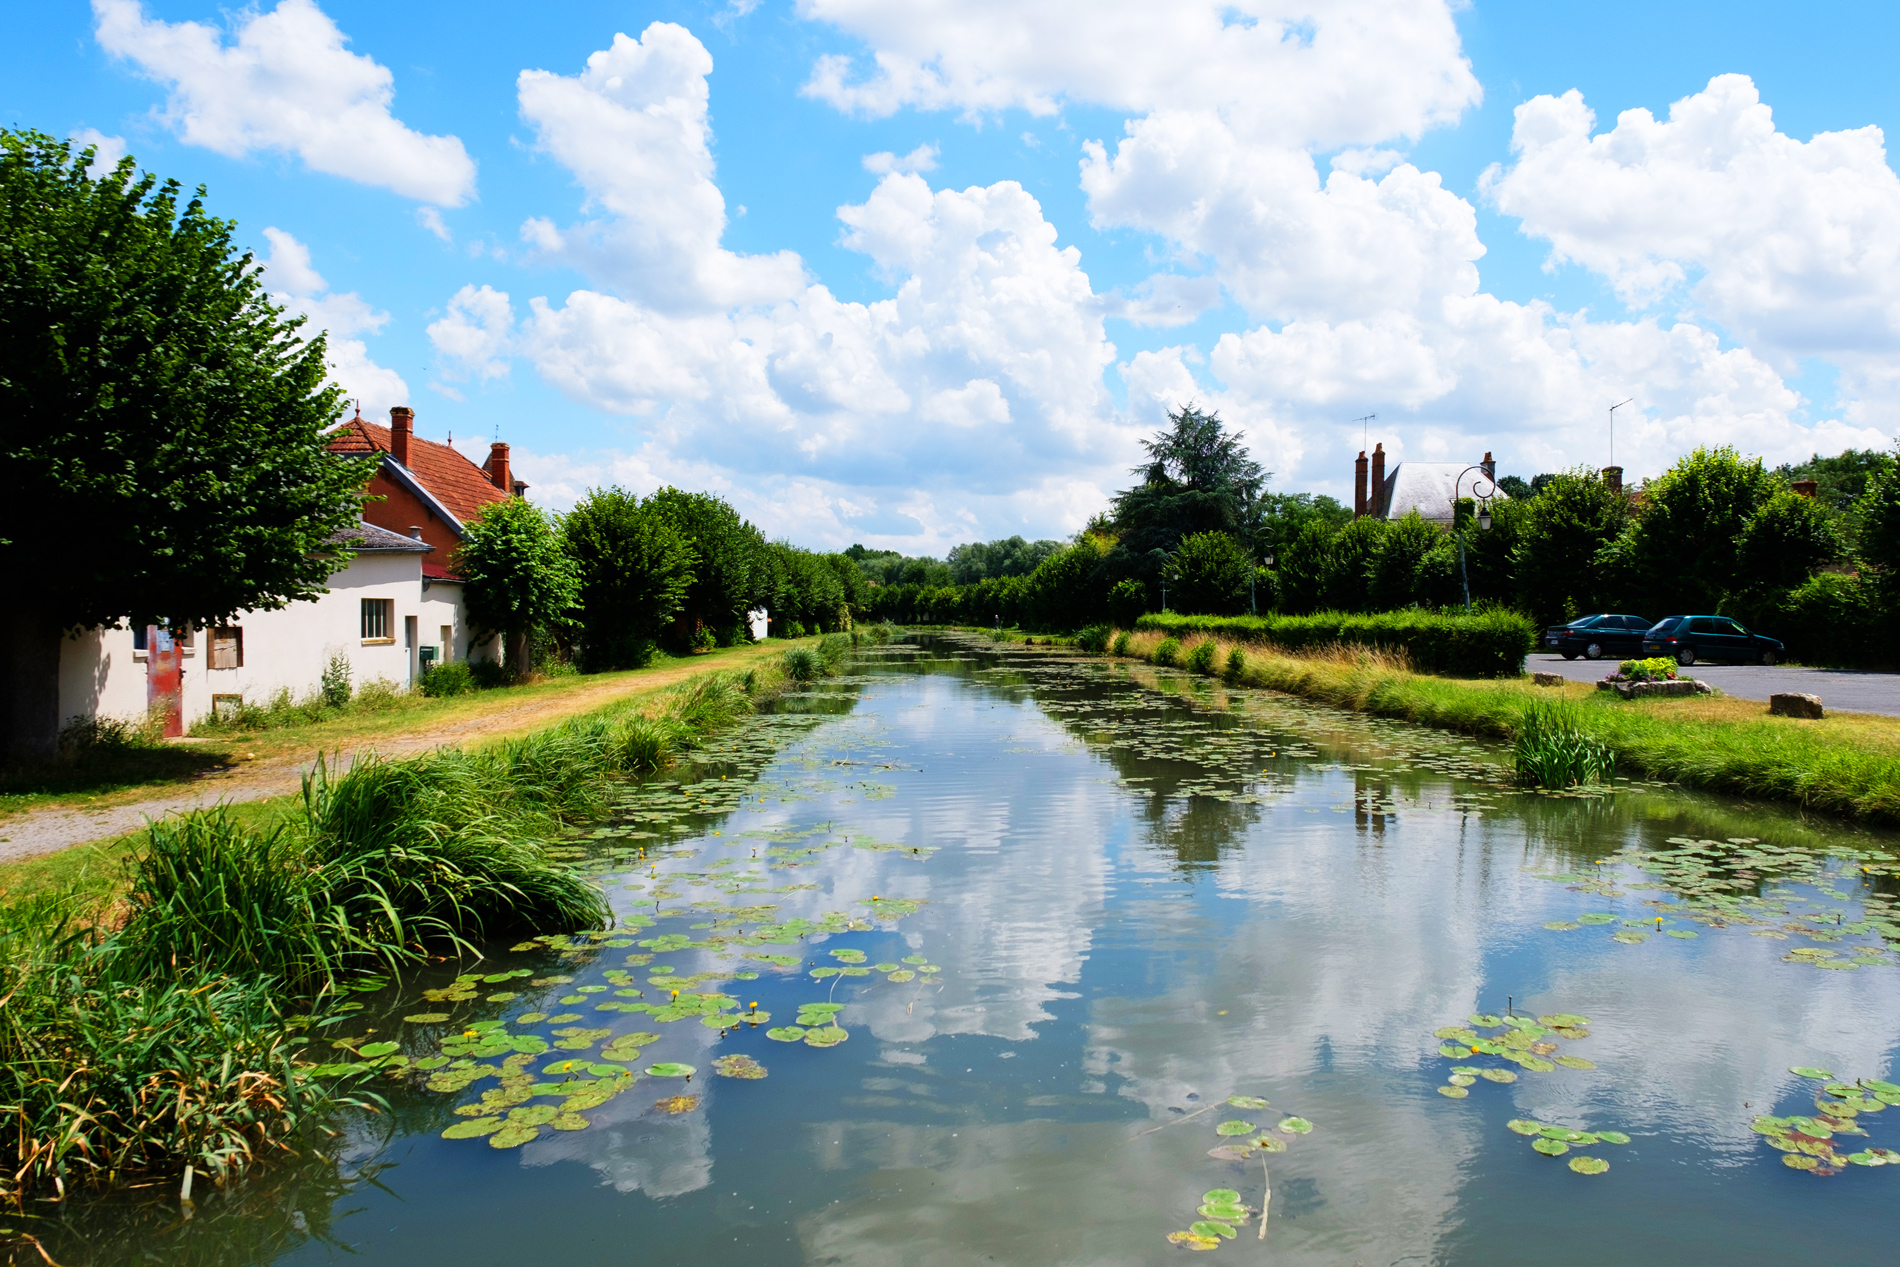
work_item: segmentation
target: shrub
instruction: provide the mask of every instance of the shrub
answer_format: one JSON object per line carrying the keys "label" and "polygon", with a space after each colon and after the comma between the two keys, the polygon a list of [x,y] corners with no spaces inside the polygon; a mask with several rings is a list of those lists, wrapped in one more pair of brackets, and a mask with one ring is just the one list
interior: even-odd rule
{"label": "shrub", "polygon": [[418,689],[425,697],[436,698],[453,697],[472,692],[476,689],[474,674],[466,662],[454,661],[434,665],[419,678]]}
{"label": "shrub", "polygon": [[781,636],[788,639],[795,639],[805,636],[805,626],[798,620],[788,620],[783,623]]}
{"label": "shrub", "polygon": [[161,740],[166,717],[163,709],[152,709],[140,720],[74,716],[60,732],[57,751],[62,760],[77,762],[98,755],[107,755],[156,746]]}
{"label": "shrub", "polygon": [[341,708],[347,705],[352,697],[350,664],[342,654],[335,654],[330,657],[321,675],[320,692],[323,702],[333,708]]}
{"label": "shrub", "polygon": [[1654,658],[1622,661],[1617,675],[1628,680],[1642,682],[1664,680],[1675,680],[1678,676],[1676,662],[1668,657],[1652,657]]}
{"label": "shrub", "polygon": [[1524,786],[1558,789],[1584,784],[1606,783],[1614,774],[1615,760],[1612,749],[1581,731],[1581,720],[1574,706],[1534,703],[1525,710],[1515,736],[1513,752],[1516,780]]}
{"label": "shrub", "polygon": [[1112,651],[1115,656],[1125,656],[1129,655],[1131,637],[1130,633],[1124,630],[1117,633],[1114,639]]}
{"label": "shrub", "polygon": [[1229,651],[1224,670],[1224,677],[1230,683],[1237,683],[1242,679],[1246,666],[1246,658],[1244,650],[1238,646],[1234,646]]}
{"label": "shrub", "polygon": [[694,652],[702,654],[712,651],[718,644],[717,637],[712,629],[702,626],[693,637],[691,646]]}
{"label": "shrub", "polygon": [[843,634],[829,634],[822,638],[816,648],[817,655],[824,661],[827,671],[835,671],[850,652],[852,645],[851,640]]}
{"label": "shrub", "polygon": [[784,652],[782,659],[783,668],[787,678],[794,682],[809,683],[823,674],[823,661],[810,647],[795,647]]}
{"label": "shrub", "polygon": [[1147,588],[1139,581],[1131,578],[1120,581],[1109,590],[1107,598],[1108,614],[1115,623],[1131,627],[1147,607]]}
{"label": "shrub", "polygon": [[1218,635],[1234,641],[1267,642],[1292,651],[1338,644],[1406,650],[1418,671],[1477,677],[1518,676],[1535,641],[1539,629],[1519,613],[1495,609],[1470,613],[1438,613],[1417,609],[1368,614],[1328,612],[1305,616],[1221,617],[1148,614],[1141,617],[1137,627],[1177,637],[1200,633]]}
{"label": "shrub", "polygon": [[362,684],[357,690],[351,703],[354,711],[376,712],[387,711],[400,705],[405,692],[395,683],[385,678],[376,678]]}
{"label": "shrub", "polygon": [[895,629],[887,622],[880,622],[869,627],[865,631],[866,638],[874,645],[883,645],[889,643],[895,635]]}
{"label": "shrub", "polygon": [[1190,671],[1198,674],[1211,676],[1214,672],[1217,648],[1213,639],[1203,639],[1188,650],[1185,661],[1185,667]]}
{"label": "shrub", "polygon": [[1076,636],[1076,645],[1088,654],[1102,655],[1107,649],[1110,633],[1109,627],[1105,625],[1090,625],[1079,631]]}
{"label": "shrub", "polygon": [[1168,637],[1156,646],[1152,654],[1152,662],[1157,665],[1164,666],[1174,666],[1178,661],[1181,650],[1181,643],[1175,637]]}

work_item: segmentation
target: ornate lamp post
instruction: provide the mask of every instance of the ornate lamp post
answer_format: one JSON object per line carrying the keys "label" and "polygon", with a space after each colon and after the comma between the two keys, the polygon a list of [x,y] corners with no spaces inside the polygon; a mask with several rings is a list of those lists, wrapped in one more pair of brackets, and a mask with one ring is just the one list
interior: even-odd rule
{"label": "ornate lamp post", "polygon": [[[1479,523],[1481,530],[1488,531],[1493,524],[1488,502],[1497,492],[1497,485],[1491,471],[1483,464],[1467,467],[1454,482],[1454,492],[1451,501],[1454,531],[1458,538],[1460,574],[1467,613],[1471,608],[1471,602],[1465,556],[1464,536],[1457,519],[1459,490],[1465,477],[1476,471],[1478,477],[1473,483],[1473,494],[1479,505]],[[1486,484],[1490,487],[1483,494],[1477,491],[1478,484]]]}

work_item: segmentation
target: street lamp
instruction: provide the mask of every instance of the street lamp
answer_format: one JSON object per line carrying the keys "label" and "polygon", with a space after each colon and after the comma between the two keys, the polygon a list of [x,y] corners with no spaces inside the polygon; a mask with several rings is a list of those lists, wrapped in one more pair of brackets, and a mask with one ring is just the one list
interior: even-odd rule
{"label": "street lamp", "polygon": [[[1473,487],[1473,494],[1479,503],[1479,523],[1481,530],[1488,531],[1492,526],[1492,518],[1489,508],[1489,501],[1497,492],[1497,485],[1491,472],[1484,464],[1469,466],[1455,479],[1453,496],[1451,500],[1454,532],[1458,539],[1460,573],[1467,613],[1472,609],[1466,565],[1464,539],[1457,515],[1459,492],[1463,479],[1474,472],[1478,474]],[[1489,484],[1489,490],[1481,494],[1476,490],[1479,483]]]}

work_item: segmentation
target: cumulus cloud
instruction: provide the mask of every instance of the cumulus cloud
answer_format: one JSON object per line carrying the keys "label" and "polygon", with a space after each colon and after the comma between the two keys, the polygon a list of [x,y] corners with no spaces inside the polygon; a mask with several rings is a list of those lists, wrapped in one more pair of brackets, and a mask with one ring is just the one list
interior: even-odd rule
{"label": "cumulus cloud", "polygon": [[378,311],[354,292],[330,293],[327,281],[314,269],[308,246],[290,234],[273,226],[262,230],[271,250],[263,266],[264,283],[271,288],[274,302],[308,319],[300,332],[307,338],[320,331],[327,333],[327,361],[333,380],[364,407],[376,412],[409,402],[409,390],[401,375],[372,361],[365,342],[354,335],[379,333],[390,318],[387,312]]}
{"label": "cumulus cloud", "polygon": [[426,334],[446,366],[444,376],[453,380],[468,377],[488,379],[506,376],[510,367],[506,355],[510,348],[514,316],[509,296],[485,284],[478,288],[467,284],[449,302],[445,316],[427,327]]}
{"label": "cumulus cloud", "polygon": [[804,283],[802,264],[793,252],[746,257],[719,246],[727,221],[724,197],[713,180],[707,81],[713,62],[706,48],[683,26],[655,21],[637,40],[618,33],[610,47],[592,54],[578,77],[525,69],[517,79],[521,116],[536,129],[539,147],[569,169],[586,193],[584,208],[600,217],[562,230],[541,217],[524,224],[522,237],[544,255],[564,260],[629,297],[667,312],[712,311],[739,305],[769,303],[795,296]]}
{"label": "cumulus cloud", "polygon": [[875,174],[884,175],[892,172],[919,173],[936,170],[939,147],[934,144],[925,143],[901,157],[887,151],[866,155],[862,161],[863,168]]}
{"label": "cumulus cloud", "polygon": [[1578,92],[1534,98],[1517,108],[1510,167],[1495,166],[1484,176],[1483,189],[1501,211],[1521,219],[1524,233],[1551,242],[1550,263],[1574,262],[1607,278],[1627,304],[1648,308],[1669,297],[1686,298],[1720,325],[1787,370],[1800,357],[1825,356],[1847,370],[1849,391],[1882,390],[1894,352],[1900,349],[1900,180],[1888,164],[1880,128],[1821,133],[1804,142],[1780,132],[1749,77],[1730,74],[1672,105],[1664,121],[1642,108],[1625,111],[1610,130],[1592,135],[1597,120]]}
{"label": "cumulus cloud", "polygon": [[185,141],[237,159],[259,152],[295,153],[310,169],[389,189],[408,198],[444,206],[460,205],[475,194],[475,166],[458,138],[418,134],[392,116],[393,77],[387,67],[346,49],[347,37],[311,0],[284,0],[269,14],[247,9],[238,14],[232,43],[217,28],[193,22],[172,23],[146,18],[141,0],[93,0],[97,39],[107,52],[129,61],[171,91],[163,116]]}
{"label": "cumulus cloud", "polygon": [[975,117],[1015,108],[1050,116],[1069,101],[1138,113],[1164,109],[1217,111],[1250,140],[1326,148],[1414,135],[1455,119],[1482,94],[1462,49],[1449,0],[1194,0],[1164,6],[1140,0],[1043,0],[934,0],[923,4],[876,0],[800,0],[799,13],[857,37],[869,47],[870,67],[838,54],[820,58],[804,92],[852,113],[884,117],[902,108],[955,109]]}
{"label": "cumulus cloud", "polygon": [[447,243],[453,239],[451,233],[437,208],[425,205],[416,208],[416,219],[418,224],[442,241]]}
{"label": "cumulus cloud", "polygon": [[126,142],[122,136],[108,135],[94,128],[85,127],[74,130],[69,137],[75,148],[81,150],[90,147],[95,150],[94,158],[88,169],[88,173],[96,178],[113,170],[128,151]]}

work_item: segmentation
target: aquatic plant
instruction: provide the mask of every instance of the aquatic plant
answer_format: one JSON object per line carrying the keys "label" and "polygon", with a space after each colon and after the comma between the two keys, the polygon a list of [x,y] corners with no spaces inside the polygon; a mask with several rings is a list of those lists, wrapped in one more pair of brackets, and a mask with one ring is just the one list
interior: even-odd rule
{"label": "aquatic plant", "polygon": [[1245,675],[1247,658],[1243,649],[1238,646],[1233,646],[1228,649],[1223,671],[1223,678],[1230,683],[1239,683]]}
{"label": "aquatic plant", "polygon": [[1520,785],[1553,789],[1607,782],[1615,773],[1615,755],[1607,746],[1581,731],[1579,711],[1572,705],[1533,703],[1522,715],[1513,743],[1514,773]]}
{"label": "aquatic plant", "polygon": [[1121,631],[1116,633],[1112,647],[1112,654],[1119,657],[1130,655],[1130,646],[1131,636],[1128,631]]}
{"label": "aquatic plant", "polygon": [[824,663],[813,649],[806,647],[793,647],[784,652],[781,661],[784,673],[792,682],[805,683],[815,680],[824,673]]}
{"label": "aquatic plant", "polygon": [[1190,671],[1202,675],[1214,675],[1217,649],[1214,639],[1204,639],[1188,649],[1183,666]]}
{"label": "aquatic plant", "polygon": [[1151,658],[1154,664],[1165,667],[1171,667],[1177,664],[1181,651],[1181,643],[1176,639],[1168,636],[1152,649]]}
{"label": "aquatic plant", "polygon": [[1076,635],[1076,645],[1084,652],[1094,655],[1103,654],[1107,649],[1110,633],[1109,627],[1105,625],[1090,625],[1078,631]]}

